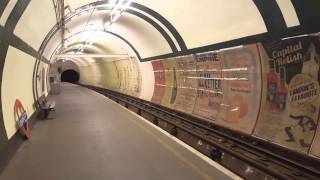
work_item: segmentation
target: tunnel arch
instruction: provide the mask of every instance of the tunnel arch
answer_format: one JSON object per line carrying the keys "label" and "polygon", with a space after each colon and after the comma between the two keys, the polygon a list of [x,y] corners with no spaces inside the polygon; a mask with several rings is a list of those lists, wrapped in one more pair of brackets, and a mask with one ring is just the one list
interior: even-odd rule
{"label": "tunnel arch", "polygon": [[[158,13],[143,5],[135,2],[132,2],[129,8],[124,12],[132,14],[142,19],[143,19],[149,23],[161,33],[167,40],[169,44],[171,44],[172,48],[176,50],[176,47],[173,47],[172,40],[175,40],[180,48],[181,49],[186,49],[186,46],[184,40],[172,24],[162,16]],[[71,16],[67,16],[66,19],[70,20],[78,14],[80,14],[85,11],[87,11],[98,6],[104,5],[108,4],[108,3],[101,1],[97,1],[81,6],[74,11],[79,11],[74,13],[69,15]],[[169,31],[172,36],[168,37]],[[167,31],[163,30],[167,28]],[[103,8],[108,8],[104,6]]]}
{"label": "tunnel arch", "polygon": [[[131,42],[130,42],[126,39],[118,34],[108,31],[102,30],[98,32],[101,32],[112,35],[118,38],[127,44],[132,50],[135,54],[137,58],[141,61],[141,56],[138,51],[132,44]],[[84,32],[78,32],[64,39],[67,40]],[[52,53],[52,55],[59,50],[60,47],[61,49],[61,44],[62,43],[58,44],[54,51],[54,53]],[[101,50],[104,47],[100,47],[96,45],[95,45],[96,48]],[[82,44],[85,42],[78,42],[78,44]],[[91,30],[86,30],[89,31]],[[52,56],[51,57],[52,59]]]}
{"label": "tunnel arch", "polygon": [[[129,8],[125,13],[131,14],[143,20],[148,23],[160,33],[162,37],[166,40],[169,45],[170,46],[173,53],[177,52],[177,48],[168,34],[162,27],[165,27],[166,29],[170,29],[170,32],[174,32],[174,36],[171,36],[175,39],[180,39],[178,40],[174,40],[177,42],[181,42],[178,44],[185,44],[183,40],[176,29],[163,17],[157,13],[152,12],[149,8],[147,8],[144,6],[137,3],[132,3],[136,6],[138,6],[134,9],[130,6]],[[73,13],[69,14],[65,17],[65,24],[71,22],[74,18],[78,16],[82,13],[90,10],[96,8],[96,6],[107,5],[108,5],[108,2],[102,1],[95,1],[97,2],[87,4],[77,8]],[[47,35],[44,41],[44,42],[48,42],[60,31],[58,26],[56,24],[50,31]],[[158,22],[165,24],[162,26],[145,15],[139,12],[140,11],[145,13],[158,20],[160,20]],[[110,7],[106,6],[104,8],[110,11]],[[107,31],[114,34],[116,34],[117,33],[113,32]],[[125,39],[123,36],[119,35],[120,36],[124,39]],[[135,9],[138,9],[139,11],[137,11]],[[133,44],[132,42],[129,44]],[[184,46],[186,45],[182,45],[180,46]],[[182,48],[180,49],[184,49],[186,48]]]}
{"label": "tunnel arch", "polygon": [[[177,43],[181,50],[183,50],[187,49],[186,45],[183,39],[175,27],[163,16],[157,12],[145,6],[140,3],[136,2],[132,2],[130,6],[133,7],[129,9],[132,11],[136,11],[134,9],[139,10],[135,12],[137,12],[140,11],[156,20],[159,24],[163,25],[163,27],[169,31],[173,38]],[[76,8],[80,11],[86,10],[91,7],[92,9],[92,6],[97,6],[102,5],[105,3],[101,1],[96,1],[82,6],[78,8]]]}

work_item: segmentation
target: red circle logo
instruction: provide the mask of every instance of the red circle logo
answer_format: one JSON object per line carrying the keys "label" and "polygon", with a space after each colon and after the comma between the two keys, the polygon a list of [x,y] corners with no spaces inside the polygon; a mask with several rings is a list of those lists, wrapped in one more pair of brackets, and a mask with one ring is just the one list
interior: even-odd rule
{"label": "red circle logo", "polygon": [[28,117],[26,112],[20,100],[16,99],[15,103],[14,108],[15,119],[19,127],[20,133],[28,139],[30,139],[31,136],[31,132],[28,123]]}

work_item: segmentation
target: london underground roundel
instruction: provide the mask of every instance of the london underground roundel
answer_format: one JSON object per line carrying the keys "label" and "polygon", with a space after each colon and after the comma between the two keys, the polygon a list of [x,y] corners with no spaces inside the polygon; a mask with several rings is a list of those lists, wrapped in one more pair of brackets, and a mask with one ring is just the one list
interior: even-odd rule
{"label": "london underground roundel", "polygon": [[14,107],[14,111],[15,119],[19,127],[20,133],[28,139],[31,137],[31,132],[28,123],[28,117],[26,112],[20,100],[18,99],[16,99]]}

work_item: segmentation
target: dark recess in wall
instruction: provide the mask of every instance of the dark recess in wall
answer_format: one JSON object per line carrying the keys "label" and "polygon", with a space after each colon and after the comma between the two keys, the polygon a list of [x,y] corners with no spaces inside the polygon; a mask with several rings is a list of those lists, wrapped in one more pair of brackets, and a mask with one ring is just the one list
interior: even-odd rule
{"label": "dark recess in wall", "polygon": [[70,70],[64,70],[66,71],[62,72],[61,77],[61,81],[64,82],[74,83],[75,84],[79,82],[80,77],[79,73],[73,70],[69,69]]}

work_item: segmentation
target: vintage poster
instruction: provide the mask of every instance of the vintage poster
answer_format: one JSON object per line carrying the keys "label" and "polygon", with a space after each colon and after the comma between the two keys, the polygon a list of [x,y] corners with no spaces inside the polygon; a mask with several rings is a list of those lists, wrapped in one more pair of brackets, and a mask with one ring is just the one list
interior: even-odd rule
{"label": "vintage poster", "polygon": [[289,39],[266,44],[259,48],[261,53],[263,64],[263,88],[261,111],[255,130],[255,135],[261,138],[291,149],[305,153],[309,151],[313,139],[315,134],[319,116],[319,106],[320,102],[319,89],[319,45],[316,41],[315,37],[308,36],[306,37],[298,37]]}
{"label": "vintage poster", "polygon": [[130,63],[128,63],[130,66],[131,72],[127,74],[129,75],[127,77],[129,80],[129,84],[128,88],[130,89],[131,93],[131,95],[135,97],[139,97],[141,92],[142,80],[141,73],[139,65],[139,61],[138,60],[134,58],[130,58]]}
{"label": "vintage poster", "polygon": [[320,124],[318,121],[318,126],[315,137],[312,144],[310,154],[318,158],[320,158]]}
{"label": "vintage poster", "polygon": [[261,98],[261,64],[258,49],[256,44],[252,44],[250,45],[242,46],[220,51],[219,54],[222,62],[223,92],[223,98],[221,107],[219,117],[216,123],[223,126],[248,134],[252,134],[255,125],[258,117]]}
{"label": "vintage poster", "polygon": [[165,83],[165,77],[164,66],[162,62],[163,61],[157,60],[159,61],[153,61],[151,62],[152,64],[154,75],[155,80],[153,81],[155,82],[154,86],[154,90],[153,95],[151,101],[152,102],[156,104],[161,104],[163,97],[164,97],[166,84]]}
{"label": "vintage poster", "polygon": [[119,79],[120,87],[119,89],[122,93],[133,96],[138,97],[140,93],[141,89],[141,74],[138,62],[138,60],[131,58],[130,59],[114,61],[115,62],[118,75]]}
{"label": "vintage poster", "polygon": [[165,92],[161,105],[162,105],[169,108],[173,108],[173,106],[176,100],[177,96],[178,86],[177,82],[179,78],[179,74],[177,72],[178,67],[177,66],[177,59],[179,58],[170,58],[168,59],[162,60],[163,65],[164,63],[165,75],[165,84],[166,84],[165,88]]}
{"label": "vintage poster", "polygon": [[128,88],[127,90],[128,84],[129,82],[127,78],[126,79],[127,70],[125,62],[124,63],[121,59],[121,61],[113,61],[115,62],[117,75],[119,78],[119,89],[118,91],[122,92],[120,93],[128,94],[129,92]]}
{"label": "vintage poster", "polygon": [[117,69],[116,63],[114,62],[106,62],[102,63],[99,63],[99,70],[102,71],[104,75],[102,76],[101,77],[102,86],[105,88],[116,91],[119,91],[120,93],[120,79]]}
{"label": "vintage poster", "polygon": [[210,52],[208,53],[198,54],[195,56],[196,62],[196,71],[197,87],[198,85],[196,100],[193,112],[193,116],[194,115],[207,120],[212,121],[217,120],[218,115],[220,111],[223,95],[222,88],[223,83],[222,76],[222,72],[221,70],[222,66],[221,61],[219,57],[217,52]]}
{"label": "vintage poster", "polygon": [[177,80],[178,88],[176,100],[175,99],[174,109],[180,111],[190,114],[192,114],[192,110],[193,111],[196,98],[197,88],[197,82],[196,75],[197,77],[196,68],[196,62],[193,55],[189,55],[191,56],[183,56],[177,59],[177,68],[176,72],[178,77]]}
{"label": "vintage poster", "polygon": [[[320,127],[319,116],[318,118],[318,126],[316,134],[312,144],[311,151],[310,153],[314,156],[317,156],[315,157],[320,158]],[[315,42],[315,47],[317,48],[318,56],[314,57],[318,59],[317,62],[320,63],[320,36],[318,36],[314,38],[316,39]],[[319,73],[318,76],[318,80],[320,80],[319,77]]]}
{"label": "vintage poster", "polygon": [[129,80],[128,84],[128,88],[130,92],[130,96],[131,95],[135,97],[139,97],[141,91],[142,81],[141,73],[139,65],[139,61],[138,60],[134,58],[130,58],[128,61],[130,62],[126,62],[128,66],[128,69],[130,69],[127,73],[127,77]]}
{"label": "vintage poster", "polygon": [[128,80],[126,79],[126,75],[125,64],[121,61],[114,61],[116,68],[117,75],[119,78],[119,89],[118,91],[122,93],[127,94],[127,89],[125,88],[129,85],[126,84],[128,84]]}
{"label": "vintage poster", "polygon": [[109,62],[104,64],[106,68],[109,76],[106,77],[106,83],[110,86],[112,90],[117,91],[121,92],[120,91],[120,75],[119,75],[117,66],[115,62]]}

